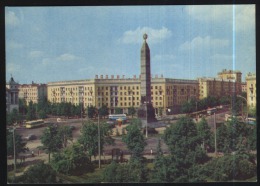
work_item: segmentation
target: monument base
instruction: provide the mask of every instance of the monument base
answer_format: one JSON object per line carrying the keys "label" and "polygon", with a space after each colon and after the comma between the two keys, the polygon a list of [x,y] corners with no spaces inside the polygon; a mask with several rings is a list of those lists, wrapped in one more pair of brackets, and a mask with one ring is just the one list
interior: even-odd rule
{"label": "monument base", "polygon": [[137,114],[139,119],[141,119],[143,125],[148,123],[148,125],[153,122],[157,122],[157,119],[155,117],[155,110],[152,105],[153,104],[141,104],[141,105],[138,110]]}

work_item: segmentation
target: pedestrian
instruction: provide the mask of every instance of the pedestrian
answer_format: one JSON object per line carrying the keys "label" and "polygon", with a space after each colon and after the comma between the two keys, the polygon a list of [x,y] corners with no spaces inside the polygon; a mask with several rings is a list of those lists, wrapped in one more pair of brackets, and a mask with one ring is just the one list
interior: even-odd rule
{"label": "pedestrian", "polygon": [[34,151],[31,152],[32,156],[33,158],[34,156]]}
{"label": "pedestrian", "polygon": [[151,147],[151,155],[153,155],[153,151]]}

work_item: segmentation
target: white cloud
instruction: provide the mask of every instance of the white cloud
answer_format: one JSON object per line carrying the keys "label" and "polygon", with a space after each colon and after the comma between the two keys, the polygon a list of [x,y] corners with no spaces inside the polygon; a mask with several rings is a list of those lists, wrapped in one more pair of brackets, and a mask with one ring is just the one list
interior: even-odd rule
{"label": "white cloud", "polygon": [[6,14],[5,21],[7,25],[13,26],[17,26],[20,22],[18,18],[14,12],[10,11],[9,10]]}
{"label": "white cloud", "polygon": [[218,39],[212,38],[209,36],[204,37],[197,36],[199,37],[195,37],[192,41],[187,41],[180,46],[180,50],[196,50],[204,48],[206,49],[209,48],[220,48],[225,47],[229,45],[229,40],[223,39]]}
{"label": "white cloud", "polygon": [[201,6],[195,5],[197,6],[189,6],[185,7],[185,10],[190,17],[201,21],[210,22],[217,22],[222,25],[222,26],[227,24],[231,25],[235,22],[236,28],[235,26],[236,31],[247,30],[254,28],[255,24],[255,6],[253,5],[205,5]]}
{"label": "white cloud", "polygon": [[59,56],[51,58],[44,58],[42,61],[43,64],[45,65],[54,64],[52,63],[68,62],[78,62],[83,60],[83,58],[75,56],[75,55],[67,53],[66,53],[64,54],[63,54]]}
{"label": "white cloud", "polygon": [[[160,29],[155,29],[147,27],[143,27],[141,28],[139,27],[135,30],[131,30],[124,32],[123,36],[118,41],[127,44],[131,44],[140,43],[140,41],[142,41],[143,34],[145,33],[148,35],[148,39],[149,43],[157,43],[161,42],[166,39],[170,37],[171,37],[172,33],[168,28],[163,27]],[[150,42],[149,39],[149,38],[151,38]]]}
{"label": "white cloud", "polygon": [[45,54],[41,51],[38,51],[37,50],[29,52],[28,57],[31,58],[38,58],[43,56],[41,55]]}
{"label": "white cloud", "polygon": [[10,41],[6,41],[6,45],[7,49],[16,49],[23,48],[23,45],[15,41],[11,40]]}
{"label": "white cloud", "polygon": [[21,70],[21,66],[13,63],[7,63],[6,66],[7,73],[12,73],[19,72]]}
{"label": "white cloud", "polygon": [[58,57],[57,58],[58,61],[73,61],[79,59],[79,58],[71,54],[66,53],[64,54],[63,54]]}

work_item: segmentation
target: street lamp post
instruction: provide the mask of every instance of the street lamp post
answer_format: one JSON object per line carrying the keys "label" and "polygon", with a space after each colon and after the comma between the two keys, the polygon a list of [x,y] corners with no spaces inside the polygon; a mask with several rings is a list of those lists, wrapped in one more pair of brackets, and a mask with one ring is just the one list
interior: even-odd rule
{"label": "street lamp post", "polygon": [[82,118],[83,112],[83,108],[82,110],[83,106],[83,97],[84,93],[82,93],[81,96],[81,116],[82,126],[83,124],[83,116]]}
{"label": "street lamp post", "polygon": [[217,135],[216,126],[216,114],[214,111],[214,123],[215,137],[215,154],[217,157],[217,136],[216,133]]}
{"label": "street lamp post", "polygon": [[14,171],[13,184],[15,182],[16,172],[16,146],[15,141],[16,143],[15,138],[15,126],[13,126],[13,147],[14,155],[13,153],[14,159]]}
{"label": "street lamp post", "polygon": [[[101,142],[100,135],[100,115],[99,111],[100,107],[98,110],[98,148],[99,162],[99,170],[101,167],[101,154],[100,156],[101,152],[99,151],[101,151],[101,147],[100,140]],[[102,97],[103,96],[98,96],[98,98]]]}

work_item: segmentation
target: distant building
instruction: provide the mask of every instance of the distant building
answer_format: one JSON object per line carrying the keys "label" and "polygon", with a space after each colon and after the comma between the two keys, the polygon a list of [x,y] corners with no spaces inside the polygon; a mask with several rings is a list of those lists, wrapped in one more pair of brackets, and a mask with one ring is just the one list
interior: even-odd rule
{"label": "distant building", "polygon": [[233,80],[227,80],[216,78],[198,78],[199,84],[199,91],[200,89],[199,95],[199,99],[201,99],[205,98],[209,96],[219,97],[231,95],[235,94],[239,94],[241,91],[241,86]]}
{"label": "distant building", "polygon": [[242,82],[244,83],[241,83],[241,91],[243,92],[247,92],[247,89],[246,82]]}
{"label": "distant building", "polygon": [[[120,77],[118,74],[115,78],[112,74],[111,78],[102,75],[99,77],[96,75],[95,79],[83,80],[69,81],[51,82],[47,84],[47,96],[49,101],[53,103],[69,102],[78,105],[82,102],[85,108],[92,105],[98,107],[105,105],[109,108],[109,113],[114,113],[116,108],[122,108],[124,113],[128,113],[128,108],[134,106],[132,107],[139,108],[141,99],[140,90],[141,80],[135,76],[132,78],[125,78],[125,76]],[[159,77],[156,74],[155,78],[151,78],[151,101],[157,113],[159,112],[159,108],[163,109],[164,113],[170,108],[172,113],[179,109],[184,102],[192,98],[198,98],[198,81],[194,80],[186,80],[163,78],[163,76]]]}
{"label": "distant building", "polygon": [[19,107],[18,92],[19,92],[18,88],[19,84],[16,82],[15,82],[13,77],[11,77],[9,81],[9,82],[6,83],[6,112],[8,112],[9,113],[13,111],[13,109],[17,109],[18,111]]}
{"label": "distant building", "polygon": [[32,84],[25,84],[19,85],[19,97],[20,99],[24,99],[27,105],[28,105],[31,100],[34,103],[38,103],[39,101],[40,100],[47,99],[47,85],[45,84],[39,84],[32,82]]}
{"label": "distant building", "polygon": [[220,71],[218,74],[218,78],[228,80],[234,80],[236,82],[241,83],[242,81],[242,73],[240,71],[236,71],[223,69],[221,73]]}
{"label": "distant building", "polygon": [[249,107],[256,107],[256,75],[251,73],[248,73],[246,77],[247,95],[247,102],[249,103],[247,103]]}

